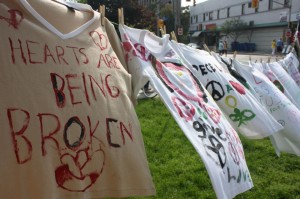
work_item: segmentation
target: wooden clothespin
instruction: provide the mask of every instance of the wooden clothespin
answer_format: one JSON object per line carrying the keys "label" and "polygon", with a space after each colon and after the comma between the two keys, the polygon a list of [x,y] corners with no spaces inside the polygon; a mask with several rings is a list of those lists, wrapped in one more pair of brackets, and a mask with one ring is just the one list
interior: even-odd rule
{"label": "wooden clothespin", "polygon": [[124,25],[124,17],[123,8],[118,8],[118,20],[119,24]]}
{"label": "wooden clothespin", "polygon": [[251,63],[251,55],[249,55],[249,60]]}
{"label": "wooden clothespin", "polygon": [[101,18],[100,17],[101,22],[101,25],[104,26],[105,11],[105,5],[100,5],[99,8],[99,12],[101,13],[101,17],[100,15]]}
{"label": "wooden clothespin", "polygon": [[160,30],[162,35],[165,35],[166,33],[166,26],[164,24],[163,26]]}
{"label": "wooden clothespin", "polygon": [[271,58],[272,57],[268,56],[268,61],[266,62],[270,63]]}
{"label": "wooden clothespin", "polygon": [[174,31],[172,31],[171,34],[172,41],[173,40],[177,42],[178,42],[176,35]]}
{"label": "wooden clothespin", "polygon": [[204,42],[203,46],[206,51],[210,54],[211,54],[211,52],[206,44]]}

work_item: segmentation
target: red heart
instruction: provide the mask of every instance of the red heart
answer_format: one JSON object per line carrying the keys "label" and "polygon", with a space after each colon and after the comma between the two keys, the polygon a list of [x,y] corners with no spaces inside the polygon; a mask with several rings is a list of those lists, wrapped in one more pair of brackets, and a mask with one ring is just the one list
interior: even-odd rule
{"label": "red heart", "polygon": [[89,148],[77,151],[75,157],[67,153],[62,155],[60,159],[61,159],[62,165],[55,169],[55,176],[58,186],[66,190],[74,192],[83,192],[93,185],[102,173],[104,165],[104,158],[105,156],[103,150],[101,149],[94,151],[90,156],[89,152]]}
{"label": "red heart", "polygon": [[243,95],[246,94],[245,88],[240,84],[236,82],[230,81],[229,80],[230,83],[239,93]]}

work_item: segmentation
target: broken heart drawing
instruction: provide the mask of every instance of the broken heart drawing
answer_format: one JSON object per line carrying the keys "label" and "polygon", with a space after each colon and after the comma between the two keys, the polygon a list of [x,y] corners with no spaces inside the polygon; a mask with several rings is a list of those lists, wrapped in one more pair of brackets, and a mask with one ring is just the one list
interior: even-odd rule
{"label": "broken heart drawing", "polygon": [[14,29],[18,29],[18,27],[21,23],[21,22],[24,18],[22,12],[18,10],[8,10],[7,12],[9,13],[9,17],[5,17],[0,15],[0,20],[2,20],[6,21],[9,25],[10,27],[11,25]]}
{"label": "broken heart drawing", "polygon": [[55,176],[58,186],[66,190],[74,192],[83,192],[89,188],[94,184],[95,184],[98,179],[103,171],[105,160],[105,153],[101,148],[89,154],[90,150],[89,148],[76,151],[76,155],[72,155],[68,153],[63,154],[60,158],[61,164],[55,171]]}

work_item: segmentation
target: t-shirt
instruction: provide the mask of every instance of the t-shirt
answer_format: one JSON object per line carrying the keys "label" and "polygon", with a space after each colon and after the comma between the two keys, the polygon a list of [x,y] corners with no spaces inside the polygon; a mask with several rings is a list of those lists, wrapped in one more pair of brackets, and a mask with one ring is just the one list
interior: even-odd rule
{"label": "t-shirt", "polygon": [[234,59],[233,63],[236,69],[247,79],[247,81],[257,94],[256,97],[261,103],[271,114],[284,128],[277,133],[270,136],[270,138],[278,156],[280,155],[280,152],[285,152],[293,154],[300,156],[300,111],[296,107],[266,76],[255,67],[242,64]]}
{"label": "t-shirt", "polygon": [[224,72],[221,66],[214,57],[208,54],[200,54],[186,46],[175,42],[172,42],[173,49],[181,56],[182,60],[205,87],[222,110],[225,115],[227,116],[228,120],[235,129],[249,139],[260,139],[266,137],[275,133],[282,129],[282,127],[261,105],[247,88],[242,85],[239,81],[228,73]]}
{"label": "t-shirt", "polygon": [[1,127],[0,152],[0,184],[1,198],[13,199],[18,198],[43,199],[74,198],[88,199],[93,198],[141,196],[155,195],[155,190],[147,160],[139,122],[130,98],[132,94],[131,83],[131,76],[122,65],[114,51],[108,38],[108,34],[115,34],[101,25],[100,14],[94,11],[87,5],[72,3],[65,3],[77,9],[69,8],[55,1],[0,0],[0,60],[1,66],[0,91],[2,95],[0,102],[0,121]]}
{"label": "t-shirt", "polygon": [[293,54],[295,53],[289,53],[289,54],[285,56],[283,60],[281,60],[278,62],[288,73],[297,84],[299,87],[300,85],[300,79],[299,66],[299,62],[298,58]]}
{"label": "t-shirt", "polygon": [[299,110],[300,106],[300,89],[296,83],[281,66],[279,63],[275,62],[271,63],[256,63],[252,65],[255,67],[265,74],[279,89],[284,95],[286,95],[289,100],[294,103],[294,104]]}
{"label": "t-shirt", "polygon": [[242,144],[238,135],[225,118],[217,105],[203,86],[187,67],[184,66],[179,57],[171,47],[169,39],[169,35],[159,38],[148,31],[131,28],[120,25],[119,28],[128,63],[128,67],[135,69],[140,67],[141,76],[148,76],[152,85],[186,136],[200,155],[205,165],[211,180],[213,187],[218,198],[232,198],[238,194],[250,189],[253,185],[245,159]]}

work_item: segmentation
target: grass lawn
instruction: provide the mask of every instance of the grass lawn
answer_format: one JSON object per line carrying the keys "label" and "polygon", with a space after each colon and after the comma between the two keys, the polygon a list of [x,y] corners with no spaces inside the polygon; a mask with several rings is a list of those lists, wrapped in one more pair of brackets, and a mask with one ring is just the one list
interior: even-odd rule
{"label": "grass lawn", "polygon": [[[136,108],[137,113],[141,124],[143,136],[149,164],[155,185],[157,193],[155,197],[144,197],[147,198],[154,198],[169,199],[173,198],[184,199],[189,199],[216,198],[209,177],[200,157],[196,152],[160,99],[148,99],[144,100],[140,100]],[[245,139],[240,135],[246,157],[247,164],[254,184],[254,188],[237,196],[236,198],[243,199],[253,198],[258,199],[300,199],[300,157],[282,152],[281,157],[277,157],[273,147],[268,139],[258,140],[253,140]]]}

